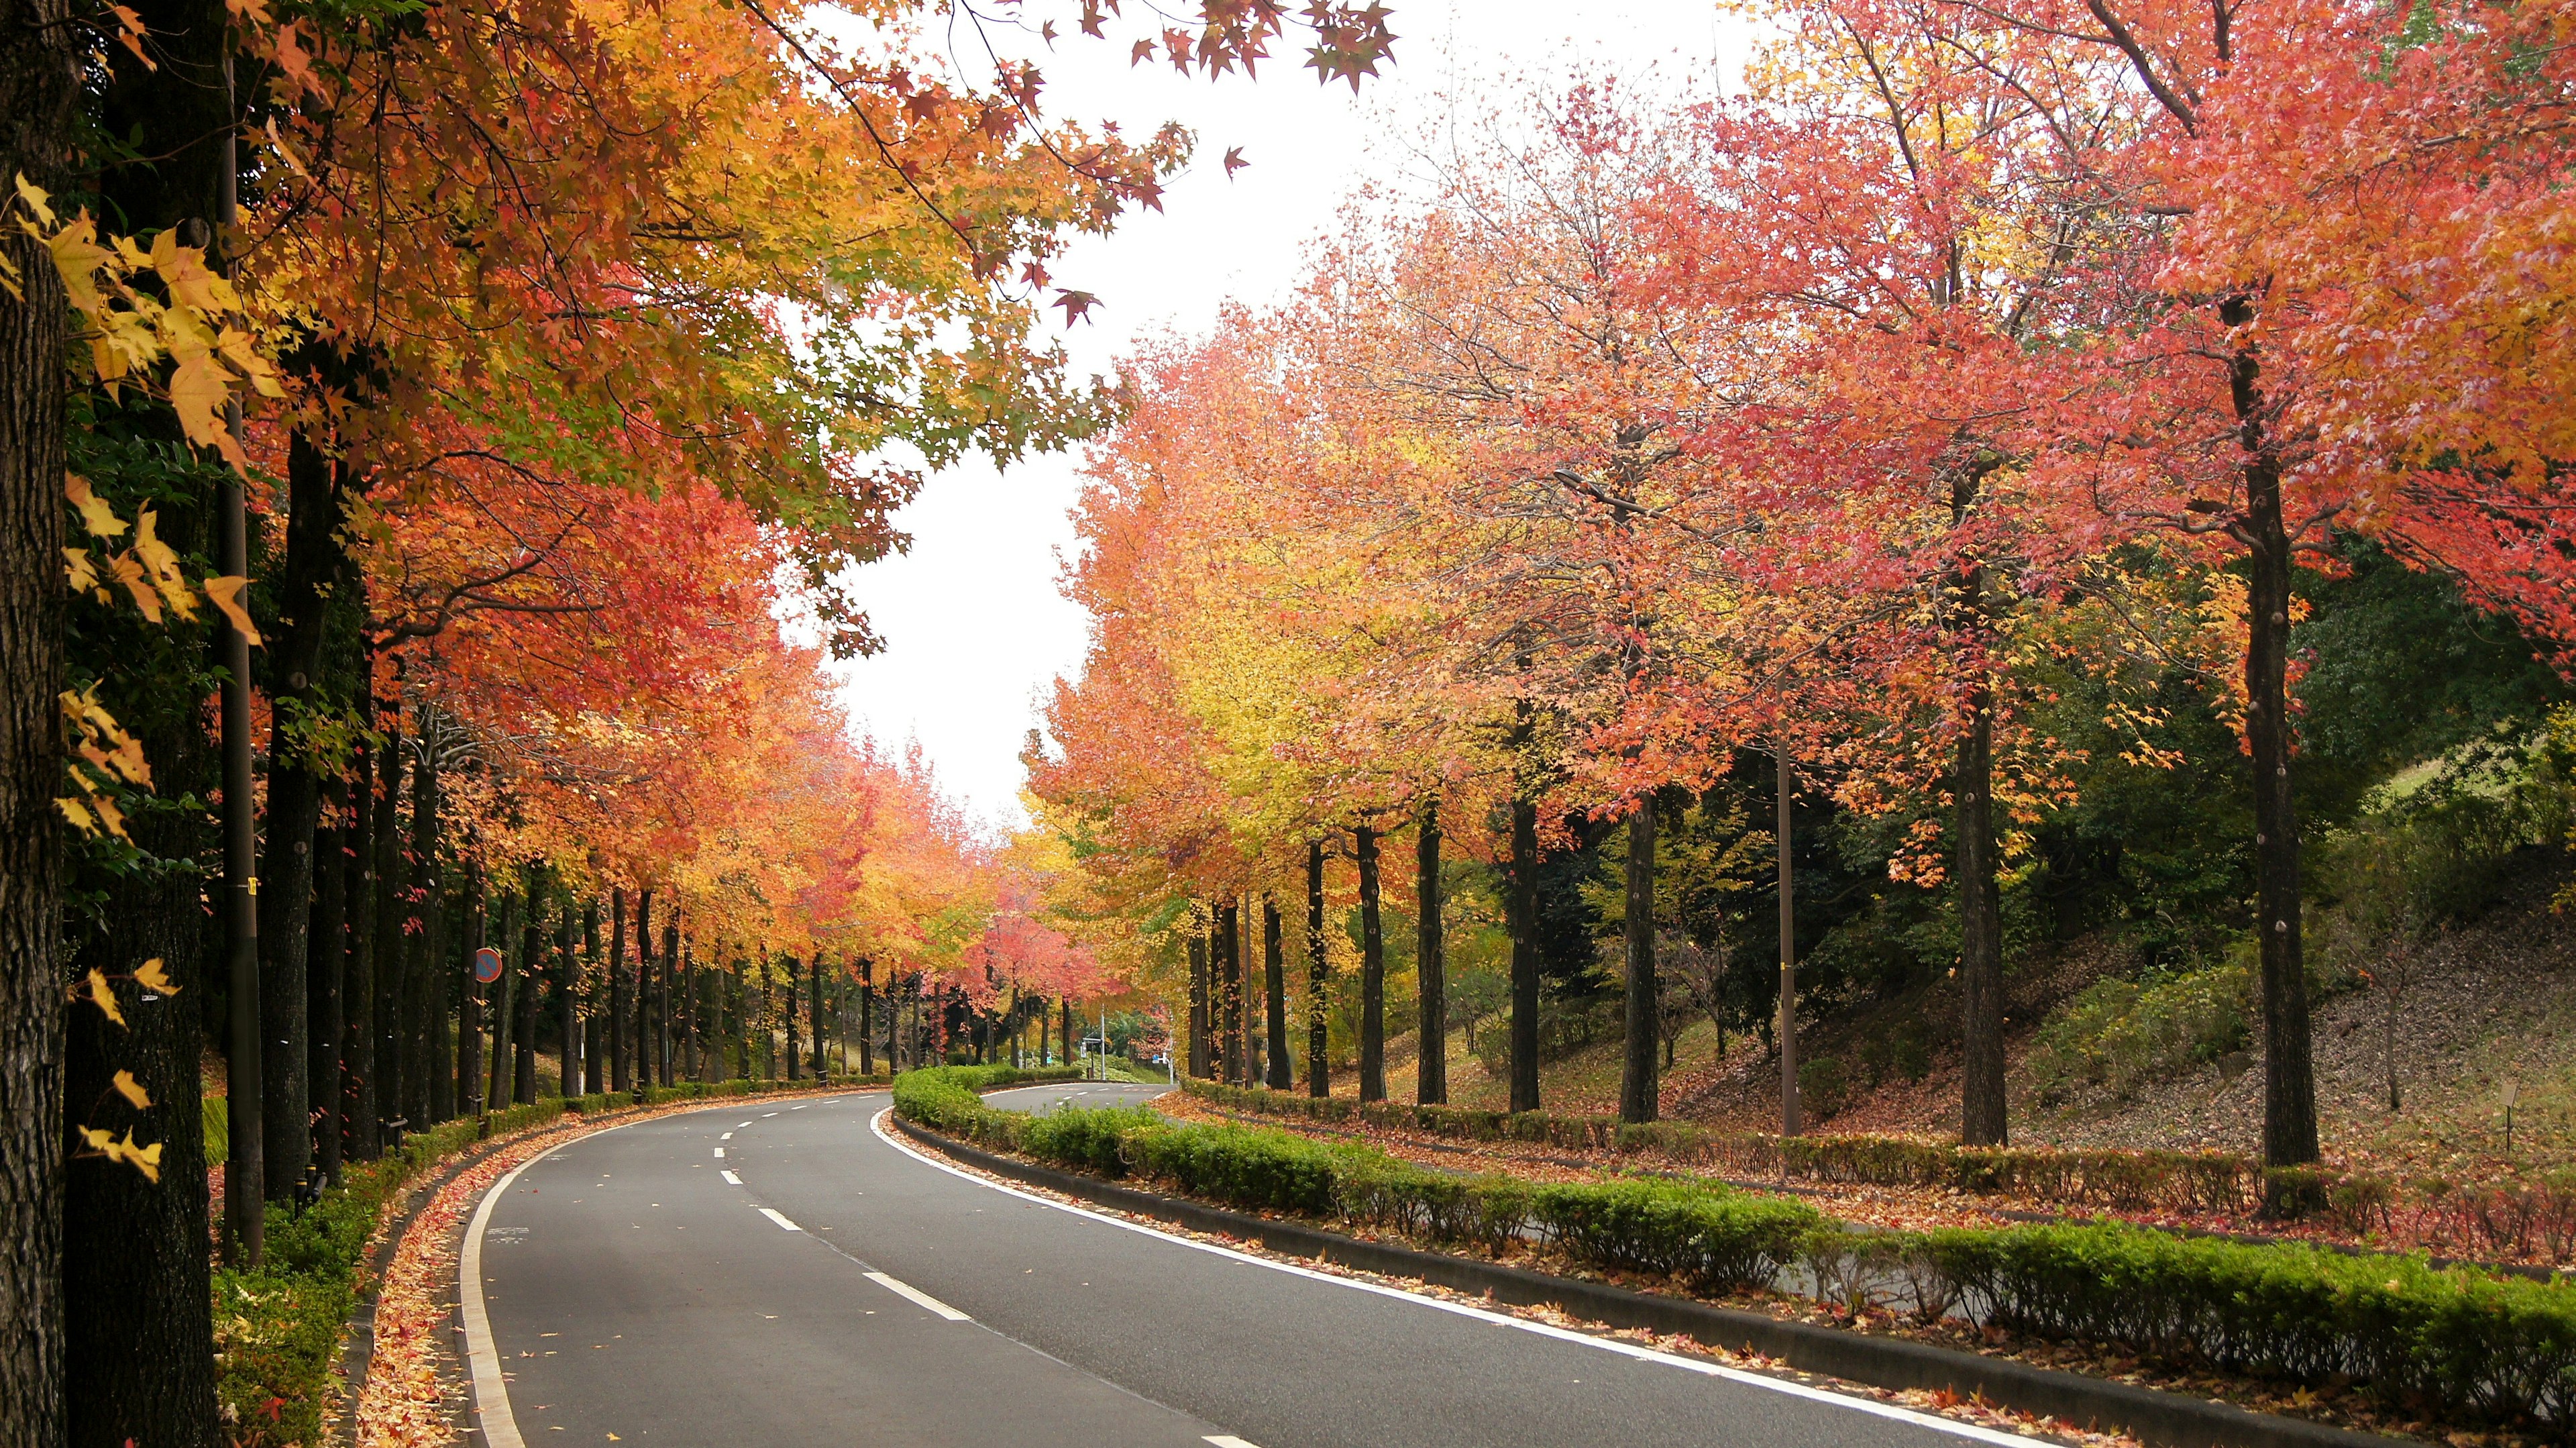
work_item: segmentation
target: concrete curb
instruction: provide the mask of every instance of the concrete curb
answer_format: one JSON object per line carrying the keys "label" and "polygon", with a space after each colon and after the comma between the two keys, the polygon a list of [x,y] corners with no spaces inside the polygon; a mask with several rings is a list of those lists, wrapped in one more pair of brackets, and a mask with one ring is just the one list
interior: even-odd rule
{"label": "concrete curb", "polygon": [[1549,1305],[1605,1326],[1686,1335],[1709,1346],[1758,1352],[1800,1370],[1890,1389],[1943,1390],[2102,1431],[2121,1431],[2157,1448],[2385,1448],[2404,1441],[2251,1411],[2227,1404],[1898,1339],[1806,1324],[1458,1256],[1363,1240],[1298,1222],[1277,1221],[1169,1197],[991,1153],[914,1125],[897,1114],[894,1124],[909,1136],[977,1168],[1195,1230],[1259,1242],[1270,1250],[1469,1292],[1517,1306]]}

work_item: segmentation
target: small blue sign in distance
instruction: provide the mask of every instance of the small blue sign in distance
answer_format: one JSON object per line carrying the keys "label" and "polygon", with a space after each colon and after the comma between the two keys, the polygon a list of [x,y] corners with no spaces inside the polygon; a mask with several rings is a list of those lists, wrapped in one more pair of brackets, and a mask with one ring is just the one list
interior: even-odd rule
{"label": "small blue sign in distance", "polygon": [[502,973],[503,963],[501,954],[497,949],[488,946],[477,949],[473,958],[473,972],[477,981],[487,984],[497,980]]}

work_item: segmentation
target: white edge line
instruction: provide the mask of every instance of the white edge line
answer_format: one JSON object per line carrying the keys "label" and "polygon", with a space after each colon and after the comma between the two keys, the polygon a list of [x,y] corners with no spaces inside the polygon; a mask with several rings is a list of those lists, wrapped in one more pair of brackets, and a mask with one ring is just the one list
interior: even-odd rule
{"label": "white edge line", "polygon": [[867,1278],[948,1321],[971,1321],[971,1316],[883,1272],[870,1270],[864,1273]]}
{"label": "white edge line", "polygon": [[1213,1255],[1346,1288],[1423,1305],[1457,1315],[1795,1397],[1825,1403],[1975,1441],[2015,1448],[2049,1448],[2043,1440],[2001,1432],[1888,1404],[1530,1320],[1383,1285],[1356,1280],[1199,1241],[1022,1190],[979,1175],[929,1155],[897,1137],[886,1127],[893,1108],[882,1108],[870,1122],[875,1134],[892,1146],[927,1165],[985,1187],[1059,1210]]}
{"label": "white edge line", "polygon": [[1201,1440],[1215,1448],[1259,1448],[1255,1444],[1234,1435],[1207,1435]]}
{"label": "white edge line", "polygon": [[726,1170],[720,1173],[722,1179],[731,1185],[741,1186],[741,1180],[736,1173],[730,1170]]}
{"label": "white edge line", "polygon": [[478,1423],[488,1448],[526,1448],[511,1409],[484,1298],[481,1262],[484,1231],[494,1208],[521,1172],[568,1146],[639,1123],[632,1120],[584,1132],[522,1162],[485,1191],[464,1238],[460,1261],[460,1305]]}
{"label": "white edge line", "polygon": [[774,1208],[764,1206],[756,1209],[786,1231],[801,1232],[803,1229]]}

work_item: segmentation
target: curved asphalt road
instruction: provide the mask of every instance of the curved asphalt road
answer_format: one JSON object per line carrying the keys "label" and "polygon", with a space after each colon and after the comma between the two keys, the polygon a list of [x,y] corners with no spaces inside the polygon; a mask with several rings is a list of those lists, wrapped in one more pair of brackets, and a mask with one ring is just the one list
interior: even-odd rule
{"label": "curved asphalt road", "polygon": [[[874,1127],[888,1100],[880,1090],[796,1103],[754,1100],[597,1133],[531,1162],[488,1198],[467,1243],[483,1294],[465,1293],[466,1330],[487,1448],[612,1441],[674,1445],[1119,1445],[1314,1448],[1726,1445],[1730,1448],[1934,1448],[2021,1440],[1226,1252],[1045,1202],[927,1162]],[[1025,1108],[1145,1100],[1163,1089],[1075,1084],[1003,1092],[996,1103]]]}

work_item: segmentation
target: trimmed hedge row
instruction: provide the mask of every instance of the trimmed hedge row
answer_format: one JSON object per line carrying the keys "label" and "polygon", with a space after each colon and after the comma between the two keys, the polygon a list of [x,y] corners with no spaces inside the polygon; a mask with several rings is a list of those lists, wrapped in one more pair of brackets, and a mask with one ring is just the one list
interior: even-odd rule
{"label": "trimmed hedge row", "polygon": [[2250,1158],[2220,1152],[1975,1148],[1896,1137],[1836,1135],[1783,1138],[1677,1122],[1631,1124],[1609,1117],[1500,1112],[1308,1096],[1185,1078],[1181,1089],[1226,1109],[1334,1123],[1357,1123],[1463,1140],[1523,1142],[1644,1156],[1743,1178],[1953,1189],[2075,1208],[2127,1212],[2259,1214],[2278,1220],[2316,1220],[2344,1233],[2462,1257],[2576,1262],[2576,1173],[2547,1174],[2527,1181],[2481,1184],[2396,1178],[2320,1167],[2266,1169]]}
{"label": "trimmed hedge row", "polygon": [[1251,1210],[1282,1211],[1402,1232],[1428,1242],[1495,1250],[1518,1238],[1537,1238],[1594,1267],[1666,1276],[1701,1292],[1784,1287],[1817,1297],[2144,1353],[2183,1365],[2316,1385],[2352,1381],[2402,1410],[2453,1423],[2475,1419],[2576,1432],[2576,1288],[2429,1264],[2418,1256],[2353,1256],[2300,1244],[2248,1244],[2107,1223],[1874,1233],[1833,1223],[1807,1205],[1705,1183],[1633,1178],[1550,1185],[1434,1172],[1358,1143],[1324,1142],[1267,1127],[1181,1125],[1135,1108],[1028,1115],[991,1109],[960,1084],[905,1076],[896,1081],[896,1109],[927,1127],[1086,1171],[1155,1178],[1181,1193]]}

